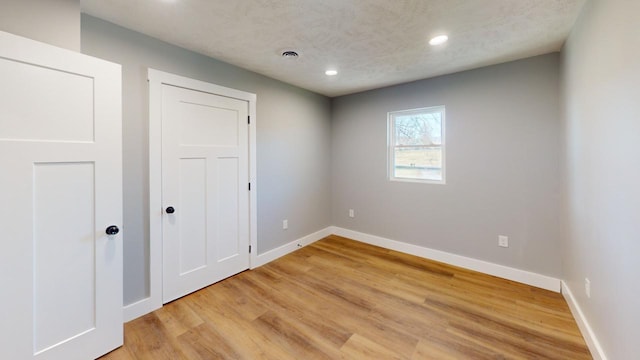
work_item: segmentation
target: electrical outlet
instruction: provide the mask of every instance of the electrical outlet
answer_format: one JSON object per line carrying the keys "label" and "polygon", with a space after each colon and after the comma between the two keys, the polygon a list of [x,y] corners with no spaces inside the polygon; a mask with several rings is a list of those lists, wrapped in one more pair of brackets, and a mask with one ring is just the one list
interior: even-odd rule
{"label": "electrical outlet", "polygon": [[508,236],[499,235],[498,238],[498,245],[501,247],[505,247],[505,248],[509,247],[509,243]]}
{"label": "electrical outlet", "polygon": [[354,218],[355,216],[355,214],[354,209],[349,209],[349,216],[350,218]]}
{"label": "electrical outlet", "polygon": [[282,224],[282,228],[285,230],[289,229],[288,228],[288,220],[286,219],[284,220],[283,220]]}
{"label": "electrical outlet", "polygon": [[587,278],[585,278],[585,293],[588,299],[589,298],[591,297],[591,287],[590,280]]}

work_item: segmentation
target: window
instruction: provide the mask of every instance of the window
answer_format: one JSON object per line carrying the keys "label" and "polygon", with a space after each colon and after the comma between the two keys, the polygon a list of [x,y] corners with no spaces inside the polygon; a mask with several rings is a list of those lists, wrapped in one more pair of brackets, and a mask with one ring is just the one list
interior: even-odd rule
{"label": "window", "polygon": [[418,109],[392,112],[388,114],[388,145],[389,180],[406,181],[445,184],[445,106]]}

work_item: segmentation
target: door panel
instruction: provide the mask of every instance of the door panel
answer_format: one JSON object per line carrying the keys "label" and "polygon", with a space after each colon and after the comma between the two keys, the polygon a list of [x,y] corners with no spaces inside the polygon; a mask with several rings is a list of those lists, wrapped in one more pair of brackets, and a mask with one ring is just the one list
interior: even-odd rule
{"label": "door panel", "polygon": [[[239,181],[238,177],[239,169],[239,163],[238,158],[219,158],[217,161],[217,182],[219,198],[216,202],[216,210],[218,229],[217,233],[215,234],[218,239],[229,239],[229,241],[222,241],[216,242],[217,246],[216,261],[220,262],[231,258],[234,256],[240,256],[241,249],[239,249],[240,241],[239,204],[238,198],[239,188],[238,189]],[[247,248],[241,250],[246,254]]]}
{"label": "door panel", "polygon": [[122,203],[120,67],[114,64],[5,33],[0,33],[0,123],[0,226],[1,231],[0,276],[4,296],[0,297],[3,318],[0,322],[0,337],[4,340],[0,350],[0,359],[91,359],[110,351],[122,344],[122,235],[106,236],[105,227],[122,224]]}
{"label": "door panel", "polygon": [[206,176],[206,159],[202,158],[198,159],[189,158],[191,159],[180,159],[180,169],[179,173],[180,199],[178,206],[180,213],[180,231],[178,239],[180,246],[180,275],[205,267],[207,264],[207,232],[206,205],[207,201]]}
{"label": "door panel", "polygon": [[[5,139],[22,140],[70,141],[94,141],[94,126],[93,111],[94,79],[80,74],[74,74],[59,70],[36,66],[5,59],[0,59],[0,66],[3,70],[2,85],[0,89],[0,95],[3,99],[3,115],[0,119],[0,137]],[[24,86],[24,81],[36,80],[39,86],[28,88]],[[29,107],[24,107],[25,99],[28,99]],[[46,123],[41,119],[47,119]]]}
{"label": "door panel", "polygon": [[[35,270],[34,283],[34,309],[35,351],[39,352],[70,338],[95,328],[95,281],[94,277],[95,261],[94,257],[96,237],[94,219],[95,198],[94,175],[94,163],[83,163],[35,163],[33,174],[34,236],[34,266]],[[61,224],[73,224],[73,227],[61,228]],[[65,211],[60,211],[61,204],[65,204]],[[62,253],[59,249],[69,249]],[[69,296],[68,290],[72,292],[73,296]]]}
{"label": "door panel", "polygon": [[249,268],[249,236],[248,157],[248,131],[247,126],[248,102],[217,95],[166,85],[162,85],[162,194],[164,207],[175,206],[175,214],[163,214],[163,302],[170,301]]}
{"label": "door panel", "polygon": [[181,109],[184,115],[180,122],[181,145],[187,146],[192,145],[237,147],[239,142],[238,125],[237,121],[238,117],[238,113],[234,110],[214,107],[201,104],[183,102]]}

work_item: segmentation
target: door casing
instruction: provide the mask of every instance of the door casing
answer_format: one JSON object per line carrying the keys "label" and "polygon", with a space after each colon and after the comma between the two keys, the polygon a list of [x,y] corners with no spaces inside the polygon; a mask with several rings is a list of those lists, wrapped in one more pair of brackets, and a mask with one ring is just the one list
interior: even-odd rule
{"label": "door casing", "polygon": [[241,100],[248,102],[250,122],[247,126],[249,127],[249,180],[252,189],[249,193],[249,240],[252,250],[250,256],[250,269],[257,261],[257,195],[258,187],[256,176],[257,169],[256,158],[256,94],[225,87],[149,68],[148,72],[149,92],[149,232],[150,239],[149,250],[149,296],[124,308],[124,317],[126,322],[162,307],[162,218],[163,214],[162,193],[162,159],[161,155],[162,149],[161,137],[162,133],[162,85],[170,85],[200,91]]}

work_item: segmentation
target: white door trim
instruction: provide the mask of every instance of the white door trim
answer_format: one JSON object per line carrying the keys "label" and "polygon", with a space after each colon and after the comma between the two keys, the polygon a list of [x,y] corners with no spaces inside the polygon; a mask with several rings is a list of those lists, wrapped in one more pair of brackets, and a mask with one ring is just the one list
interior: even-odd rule
{"label": "white door trim", "polygon": [[148,297],[125,307],[125,321],[131,320],[162,307],[162,273],[163,269],[162,258],[162,175],[161,171],[162,157],[161,137],[162,121],[162,85],[170,85],[247,101],[249,105],[249,115],[251,120],[249,125],[249,180],[252,186],[249,195],[249,240],[252,250],[250,257],[250,268],[257,260],[257,202],[256,165],[256,94],[246,92],[164,72],[149,68],[148,72],[149,90],[149,222],[149,274],[150,288]]}

